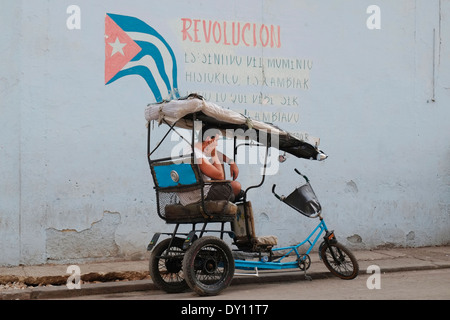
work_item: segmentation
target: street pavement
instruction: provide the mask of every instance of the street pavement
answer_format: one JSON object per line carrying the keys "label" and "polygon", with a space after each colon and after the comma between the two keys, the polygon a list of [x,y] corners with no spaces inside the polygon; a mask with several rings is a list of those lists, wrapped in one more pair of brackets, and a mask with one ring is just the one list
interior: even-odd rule
{"label": "street pavement", "polygon": [[[0,267],[0,291],[0,300],[20,300],[53,299],[84,296],[98,294],[153,290],[160,290],[153,284],[148,272],[148,259],[136,261],[116,261],[81,263],[74,269],[68,269],[71,264],[51,264],[32,266]],[[407,248],[390,248],[371,250],[352,251],[360,264],[360,275],[368,275],[374,271],[371,267],[368,272],[368,267],[374,265],[380,268],[381,274],[393,272],[450,268],[450,246],[437,246],[433,247]],[[259,271],[257,277],[253,274],[240,274],[249,272],[237,270],[233,280],[232,285],[256,283],[263,283],[305,280],[304,271],[296,270],[270,271]],[[317,252],[311,254],[311,265],[307,273],[313,279],[334,277],[319,259]],[[23,289],[7,288],[13,284],[22,284]],[[77,281],[77,270],[78,270],[82,281]],[[71,288],[78,282],[80,287]]]}

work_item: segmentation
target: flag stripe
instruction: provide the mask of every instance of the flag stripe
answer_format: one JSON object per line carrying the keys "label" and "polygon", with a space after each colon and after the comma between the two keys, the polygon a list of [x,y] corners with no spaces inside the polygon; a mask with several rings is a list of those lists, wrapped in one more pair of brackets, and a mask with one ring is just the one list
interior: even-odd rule
{"label": "flag stripe", "polygon": [[177,85],[173,82],[176,78],[176,70],[174,70],[174,64],[171,56],[169,51],[165,45],[156,37],[152,35],[143,33],[133,32],[126,33],[136,42],[145,42],[149,43],[153,45],[157,48],[161,55],[163,60],[164,68],[167,72],[167,75],[171,74],[173,77],[168,77],[169,83],[170,88],[173,88]]}
{"label": "flag stripe", "polygon": [[163,97],[163,93],[168,93],[171,89],[172,88],[168,88],[166,83],[163,78],[161,73],[158,72],[158,68],[156,63],[154,59],[150,56],[146,55],[139,60],[137,61],[131,61],[122,69],[123,71],[137,66],[141,66],[147,68],[153,77],[156,85],[160,93],[160,96],[164,99],[168,98],[167,97]]}

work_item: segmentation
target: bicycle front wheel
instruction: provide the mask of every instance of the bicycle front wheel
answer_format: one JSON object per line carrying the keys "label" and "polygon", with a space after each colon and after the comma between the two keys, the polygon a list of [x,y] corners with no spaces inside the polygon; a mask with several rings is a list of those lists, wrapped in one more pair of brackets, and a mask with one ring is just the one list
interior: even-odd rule
{"label": "bicycle front wheel", "polygon": [[331,273],[338,277],[342,279],[349,280],[356,278],[359,272],[359,265],[355,257],[352,252],[343,245],[338,242],[334,243],[324,244],[321,249],[321,256],[325,265]]}

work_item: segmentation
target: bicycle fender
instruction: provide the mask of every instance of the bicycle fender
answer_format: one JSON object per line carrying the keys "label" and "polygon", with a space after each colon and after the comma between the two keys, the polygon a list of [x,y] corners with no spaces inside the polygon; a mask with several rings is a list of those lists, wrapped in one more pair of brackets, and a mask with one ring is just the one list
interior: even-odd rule
{"label": "bicycle fender", "polygon": [[147,247],[147,251],[151,251],[154,247],[158,241],[161,234],[162,233],[155,233],[153,237]]}

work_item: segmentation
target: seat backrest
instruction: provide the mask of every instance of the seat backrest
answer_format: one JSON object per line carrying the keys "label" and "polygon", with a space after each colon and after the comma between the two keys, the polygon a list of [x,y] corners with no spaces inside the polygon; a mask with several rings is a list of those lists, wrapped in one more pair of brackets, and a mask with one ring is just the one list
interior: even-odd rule
{"label": "seat backrest", "polygon": [[150,164],[152,176],[154,181],[155,187],[158,191],[163,191],[167,192],[172,191],[180,191],[186,188],[198,188],[203,185],[202,176],[200,173],[198,165],[192,161],[192,157],[187,157],[182,159],[163,161],[154,161]]}
{"label": "seat backrest", "polygon": [[156,192],[157,206],[157,210],[158,214],[162,219],[166,220],[166,209],[167,205],[180,204],[180,193],[202,189],[204,184],[198,164],[194,163],[192,157],[188,156],[186,157],[173,160],[165,158],[165,159],[154,160],[150,162],[150,166]]}

